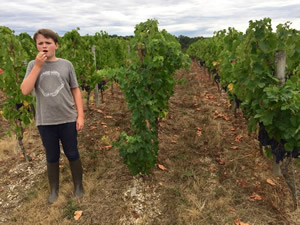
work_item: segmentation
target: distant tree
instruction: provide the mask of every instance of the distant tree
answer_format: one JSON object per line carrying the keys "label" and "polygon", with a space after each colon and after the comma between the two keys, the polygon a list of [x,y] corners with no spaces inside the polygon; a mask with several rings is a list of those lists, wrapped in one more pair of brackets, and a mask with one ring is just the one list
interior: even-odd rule
{"label": "distant tree", "polygon": [[204,39],[204,37],[200,36],[202,37],[192,37],[192,38],[187,36],[181,35],[180,34],[177,38],[179,42],[181,45],[182,51],[185,52],[186,52],[186,51],[191,44],[201,39]]}
{"label": "distant tree", "polygon": [[126,36],[121,36],[114,34],[113,35],[109,35],[110,38],[119,38],[124,40],[128,40],[134,37],[132,36],[134,35]]}

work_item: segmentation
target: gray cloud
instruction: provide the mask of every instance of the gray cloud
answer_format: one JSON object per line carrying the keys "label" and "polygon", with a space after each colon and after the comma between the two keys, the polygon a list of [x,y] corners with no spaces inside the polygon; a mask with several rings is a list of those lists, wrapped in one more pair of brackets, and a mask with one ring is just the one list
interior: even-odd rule
{"label": "gray cloud", "polygon": [[0,24],[8,27],[17,33],[26,32],[32,35],[38,28],[50,28],[62,35],[66,32],[79,27],[82,35],[89,34],[93,35],[95,32],[104,31],[110,34],[127,35],[133,35],[135,25],[150,19],[157,19],[159,22],[159,27],[175,35],[198,36],[212,36],[213,32],[230,27],[235,27],[236,29],[244,32],[248,26],[249,20],[255,20],[270,17],[275,28],[278,23],[292,22],[292,28],[300,29],[300,4],[299,0],[274,0],[270,1],[262,0],[237,0],[233,1],[227,0],[215,0],[211,1],[197,0],[188,0],[184,1],[174,0],[155,0],[149,1],[127,0],[111,1],[105,0],[99,1],[93,0],[86,2],[79,1],[79,0],[66,1],[51,0],[46,2],[38,0],[33,1],[25,0],[17,0],[13,1],[7,0],[2,0],[1,5]]}

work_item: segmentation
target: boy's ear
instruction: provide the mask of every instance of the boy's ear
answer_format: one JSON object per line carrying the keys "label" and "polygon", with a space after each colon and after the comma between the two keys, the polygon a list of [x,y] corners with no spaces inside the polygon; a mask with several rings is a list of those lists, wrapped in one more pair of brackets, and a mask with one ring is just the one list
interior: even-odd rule
{"label": "boy's ear", "polygon": [[54,44],[56,45],[56,49],[58,49],[58,43]]}

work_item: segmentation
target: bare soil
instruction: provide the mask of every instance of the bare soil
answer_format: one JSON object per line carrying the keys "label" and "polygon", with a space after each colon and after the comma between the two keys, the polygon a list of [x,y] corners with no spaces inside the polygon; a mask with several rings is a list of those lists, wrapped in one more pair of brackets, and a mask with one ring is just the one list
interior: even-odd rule
{"label": "bare soil", "polygon": [[[51,205],[47,204],[48,188],[45,155],[37,130],[34,126],[27,129],[24,141],[28,154],[32,159],[28,164],[15,150],[15,138],[7,136],[4,131],[8,129],[8,123],[1,118],[0,145],[0,224],[78,224],[91,225],[97,224],[152,225],[156,224],[171,225],[236,225],[240,224],[259,225],[293,225],[300,224],[300,214],[298,210],[294,211],[291,193],[283,178],[272,175],[271,160],[260,154],[256,133],[249,134],[246,121],[240,112],[234,117],[227,96],[224,92],[220,94],[205,70],[194,62],[190,71],[179,70],[176,75],[177,80],[184,78],[186,82],[176,85],[175,92],[169,102],[170,110],[166,118],[160,122],[159,129],[160,148],[157,165],[149,175],[132,176],[111,142],[118,140],[121,132],[129,130],[130,116],[124,97],[117,85],[105,91],[104,102],[98,107],[91,103],[91,111],[85,110],[85,129],[79,133],[79,148],[84,170],[84,182],[85,194],[82,199],[75,199],[72,194],[73,186],[68,162],[62,152],[60,167],[60,191],[58,201]],[[79,220],[74,219],[74,211],[83,211]],[[295,165],[296,182],[299,183],[299,166]]]}

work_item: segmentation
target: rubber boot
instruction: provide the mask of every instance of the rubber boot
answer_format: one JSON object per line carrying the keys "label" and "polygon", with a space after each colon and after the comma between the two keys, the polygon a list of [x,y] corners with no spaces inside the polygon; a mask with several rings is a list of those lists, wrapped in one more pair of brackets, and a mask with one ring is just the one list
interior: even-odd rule
{"label": "rubber boot", "polygon": [[48,200],[48,201],[50,204],[54,203],[57,199],[58,198],[59,184],[59,162],[55,162],[57,163],[47,163],[47,167],[48,179],[50,187],[50,194]]}
{"label": "rubber boot", "polygon": [[81,161],[79,158],[78,160],[72,161],[70,161],[70,167],[72,175],[74,186],[74,195],[79,198],[83,196],[83,192],[82,177],[83,170],[82,169]]}

